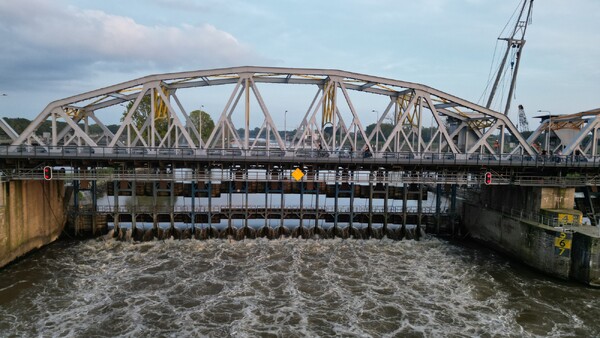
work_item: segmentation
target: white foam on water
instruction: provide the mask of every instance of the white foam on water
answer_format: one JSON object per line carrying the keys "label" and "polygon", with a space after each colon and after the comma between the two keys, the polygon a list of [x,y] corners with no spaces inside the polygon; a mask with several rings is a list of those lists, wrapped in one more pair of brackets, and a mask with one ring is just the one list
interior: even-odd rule
{"label": "white foam on water", "polygon": [[[600,333],[600,324],[594,321],[600,308],[599,291],[522,273],[494,254],[461,247],[433,238],[427,238],[421,241],[262,239],[240,241],[216,240],[171,240],[137,243],[108,240],[90,240],[66,246],[53,246],[0,272],[0,332],[26,336],[48,335],[55,336],[224,336],[249,337],[269,335],[284,336],[327,336],[390,337],[408,335],[472,337],[477,336],[557,336],[577,334],[596,336]],[[3,298],[3,292],[10,292],[26,272],[40,276],[35,282],[26,284],[17,296]]]}

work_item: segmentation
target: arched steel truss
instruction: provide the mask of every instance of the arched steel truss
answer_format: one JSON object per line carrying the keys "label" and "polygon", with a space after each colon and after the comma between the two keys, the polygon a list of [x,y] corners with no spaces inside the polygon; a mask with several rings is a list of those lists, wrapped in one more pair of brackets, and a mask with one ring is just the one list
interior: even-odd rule
{"label": "arched steel truss", "polygon": [[[61,146],[174,148],[187,147],[201,154],[211,149],[238,148],[243,151],[268,148],[281,150],[285,154],[303,149],[322,149],[326,151],[366,148],[377,151],[374,156],[383,156],[387,152],[409,152],[417,157],[424,153],[484,154],[513,154],[520,153],[534,155],[535,151],[520,134],[507,116],[457,97],[424,85],[337,70],[260,67],[236,67],[230,68],[152,75],[51,102],[14,141],[11,145],[36,144],[44,146]],[[306,102],[306,112],[299,127],[290,142],[283,140],[259,88],[264,83],[287,85],[312,85],[317,88],[312,102]],[[228,84],[235,86],[215,123],[215,128],[205,143],[201,141],[199,132],[177,95],[180,91]],[[349,91],[358,91],[389,97],[389,103],[380,115],[375,127],[368,135],[365,123],[360,120],[350,96]],[[103,110],[108,107],[133,102],[117,133],[111,132],[103,121]],[[251,98],[258,103],[262,120],[259,136],[272,141],[260,145],[249,137],[251,105]],[[134,123],[133,114],[146,94],[151,96],[151,116],[139,127]],[[52,121],[52,132],[50,138],[42,139],[35,131],[47,120]],[[434,122],[435,132],[426,138],[423,134],[425,118]],[[156,129],[156,120],[164,118],[168,122],[168,132],[161,135]],[[94,138],[88,134],[89,123],[97,123],[104,133]],[[244,126],[235,126],[231,115],[243,111]],[[393,131],[384,133],[382,125],[392,120]],[[57,121],[66,122],[66,127],[59,130]],[[237,132],[240,127],[245,129],[245,136]],[[352,117],[344,119],[343,115]]]}
{"label": "arched steel truss", "polygon": [[554,154],[572,155],[576,155],[590,159],[600,155],[600,108],[574,114],[553,116],[546,117],[535,131],[528,137],[528,143],[533,144],[536,140],[545,138],[545,142],[549,142],[546,148]]}

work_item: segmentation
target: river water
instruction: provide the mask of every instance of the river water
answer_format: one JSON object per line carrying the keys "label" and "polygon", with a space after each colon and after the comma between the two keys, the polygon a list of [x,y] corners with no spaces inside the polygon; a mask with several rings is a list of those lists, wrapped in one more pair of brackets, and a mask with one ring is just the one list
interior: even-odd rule
{"label": "river water", "polygon": [[264,239],[240,241],[218,240],[173,240],[136,243],[113,240],[59,241],[0,270],[0,336],[76,336],[80,337],[117,336],[307,337],[348,336],[354,337],[439,336],[465,337],[480,336],[558,337],[573,336],[587,337],[600,336],[600,290],[548,278],[486,249],[427,237],[420,241]]}

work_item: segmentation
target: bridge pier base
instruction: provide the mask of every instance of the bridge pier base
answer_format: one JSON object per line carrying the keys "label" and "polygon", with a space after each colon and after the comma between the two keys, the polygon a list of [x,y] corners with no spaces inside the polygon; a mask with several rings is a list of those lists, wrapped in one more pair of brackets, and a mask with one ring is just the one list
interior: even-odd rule
{"label": "bridge pier base", "polygon": [[4,266],[18,257],[52,242],[59,237],[67,221],[66,207],[68,207],[69,194],[62,181],[38,181],[29,180],[25,181],[18,181],[0,182],[0,267]]}
{"label": "bridge pier base", "polygon": [[573,209],[575,188],[550,187],[497,186],[483,186],[478,198],[465,201],[463,205],[463,221],[472,238],[515,258],[547,274],[564,279],[573,279],[592,285],[600,286],[600,252],[594,248],[600,244],[600,233],[597,227],[581,225],[581,212]]}

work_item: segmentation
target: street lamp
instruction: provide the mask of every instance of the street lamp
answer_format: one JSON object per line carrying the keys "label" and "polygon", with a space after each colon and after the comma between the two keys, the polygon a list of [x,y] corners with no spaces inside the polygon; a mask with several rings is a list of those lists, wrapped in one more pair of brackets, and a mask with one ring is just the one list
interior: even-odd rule
{"label": "street lamp", "polygon": [[377,154],[378,150],[378,145],[379,129],[378,131],[379,123],[379,111],[377,110],[372,110],[372,112],[376,112],[377,116],[376,121],[375,132],[376,130],[376,140],[375,151]]}
{"label": "street lamp", "polygon": [[289,111],[285,110],[284,115],[284,141],[286,148],[287,146],[287,112]]}
{"label": "street lamp", "polygon": [[538,112],[543,113],[541,112],[548,113],[548,128],[546,138],[546,152],[549,156],[550,150],[550,141],[551,123],[551,112],[546,110],[538,110]]}
{"label": "street lamp", "polygon": [[201,105],[201,109],[199,115],[198,121],[199,131],[199,142],[198,146],[201,147],[202,143],[202,117],[204,109],[204,105]]}

